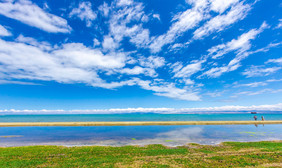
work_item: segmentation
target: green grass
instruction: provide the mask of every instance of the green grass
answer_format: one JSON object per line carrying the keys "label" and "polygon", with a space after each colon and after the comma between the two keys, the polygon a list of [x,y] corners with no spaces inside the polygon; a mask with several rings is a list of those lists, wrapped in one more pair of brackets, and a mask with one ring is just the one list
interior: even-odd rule
{"label": "green grass", "polygon": [[56,167],[60,168],[69,167],[282,167],[282,141],[278,141],[276,142],[250,142],[246,143],[238,142],[226,142],[216,146],[192,144],[180,147],[172,148],[161,145],[150,145],[143,147],[132,146],[116,147],[95,146],[73,147],[51,146],[8,147],[6,148],[0,148],[0,168],[11,167]]}

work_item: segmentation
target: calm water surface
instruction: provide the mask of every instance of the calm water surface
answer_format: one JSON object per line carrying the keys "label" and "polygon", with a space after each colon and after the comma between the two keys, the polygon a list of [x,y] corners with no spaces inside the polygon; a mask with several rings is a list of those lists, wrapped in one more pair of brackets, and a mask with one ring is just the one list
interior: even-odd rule
{"label": "calm water surface", "polygon": [[211,144],[217,144],[226,141],[254,141],[277,140],[282,140],[282,135],[281,131],[282,126],[278,124],[279,125],[224,125],[176,126],[178,125],[172,126],[100,126],[66,127],[0,127],[0,146],[16,146],[39,145],[63,145],[67,146],[86,145],[108,145],[113,146],[134,145],[163,144],[169,146],[173,146],[184,145],[188,143]]}

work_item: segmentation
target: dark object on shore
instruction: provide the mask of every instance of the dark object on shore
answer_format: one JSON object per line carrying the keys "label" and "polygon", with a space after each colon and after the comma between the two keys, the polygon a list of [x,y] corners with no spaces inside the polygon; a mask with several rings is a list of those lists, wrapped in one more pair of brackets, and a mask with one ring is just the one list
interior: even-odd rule
{"label": "dark object on shore", "polygon": [[251,112],[251,114],[257,114],[257,112]]}
{"label": "dark object on shore", "polygon": [[264,117],[262,116],[261,115],[262,121],[265,121]]}

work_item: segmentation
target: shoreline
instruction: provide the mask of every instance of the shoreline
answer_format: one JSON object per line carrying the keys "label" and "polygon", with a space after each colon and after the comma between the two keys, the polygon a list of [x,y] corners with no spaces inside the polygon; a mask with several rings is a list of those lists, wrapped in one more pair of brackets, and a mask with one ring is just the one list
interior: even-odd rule
{"label": "shoreline", "polygon": [[270,120],[266,121],[148,121],[120,122],[14,122],[0,123],[0,127],[15,127],[34,126],[131,126],[160,125],[241,125],[262,124],[282,124],[282,120]]}
{"label": "shoreline", "polygon": [[120,145],[121,146],[113,145],[67,145],[61,144],[57,145],[53,144],[47,144],[29,145],[10,146],[0,146],[0,150],[3,148],[13,148],[30,147],[38,147],[42,146],[49,147],[53,146],[58,147],[70,148],[85,147],[85,148],[90,147],[99,147],[114,148],[118,148],[130,146],[133,147],[139,147],[141,148],[150,146],[155,145],[160,145],[167,148],[176,148],[187,147],[196,145],[201,146],[221,146],[226,143],[260,143],[264,142],[268,143],[282,143],[282,139],[277,139],[275,140],[268,140],[250,141],[225,141],[219,142],[215,144],[204,144],[193,142],[189,142],[185,144],[179,145],[175,145],[171,146],[167,144],[160,143],[144,144],[138,144]]}

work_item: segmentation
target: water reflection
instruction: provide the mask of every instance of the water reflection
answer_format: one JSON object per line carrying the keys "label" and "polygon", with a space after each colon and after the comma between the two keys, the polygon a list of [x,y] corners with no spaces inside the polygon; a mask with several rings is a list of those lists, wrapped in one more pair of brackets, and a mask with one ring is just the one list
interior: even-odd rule
{"label": "water reflection", "polygon": [[64,145],[68,146],[79,145],[108,145],[113,146],[134,145],[163,144],[169,146],[173,146],[184,145],[188,143],[211,144],[217,144],[224,141],[251,141],[274,140],[282,140],[281,125],[258,125],[257,127],[253,125],[202,125],[200,126],[103,126],[97,127],[93,126],[85,127],[4,127],[0,128],[0,146],[15,146],[38,145]]}

